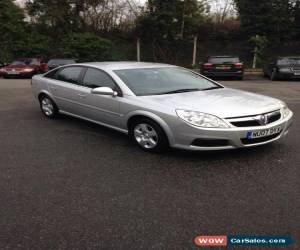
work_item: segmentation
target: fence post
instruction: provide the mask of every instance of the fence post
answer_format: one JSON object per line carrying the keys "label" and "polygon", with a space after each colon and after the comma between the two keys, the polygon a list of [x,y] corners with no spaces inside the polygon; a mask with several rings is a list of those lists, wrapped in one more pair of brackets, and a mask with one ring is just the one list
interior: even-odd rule
{"label": "fence post", "polygon": [[194,36],[194,42],[193,53],[193,57],[192,66],[195,66],[196,64],[197,50],[197,41],[198,37],[196,36]]}
{"label": "fence post", "polygon": [[257,61],[257,57],[258,49],[256,45],[254,52],[254,55],[252,68],[255,69],[256,67]]}
{"label": "fence post", "polygon": [[138,38],[137,41],[137,61],[140,62],[140,38]]}

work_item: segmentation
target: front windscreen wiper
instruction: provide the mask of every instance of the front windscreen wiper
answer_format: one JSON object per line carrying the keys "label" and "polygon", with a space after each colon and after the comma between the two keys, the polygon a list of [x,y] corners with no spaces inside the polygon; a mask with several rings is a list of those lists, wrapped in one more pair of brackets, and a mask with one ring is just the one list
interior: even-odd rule
{"label": "front windscreen wiper", "polygon": [[201,90],[203,91],[216,89],[223,88],[219,86],[215,86],[213,87],[202,89]]}
{"label": "front windscreen wiper", "polygon": [[199,91],[202,89],[194,88],[188,88],[190,89],[186,88],[188,89],[179,89],[175,90],[162,93],[161,94],[161,95],[166,94],[172,94],[179,93],[190,92],[195,91]]}

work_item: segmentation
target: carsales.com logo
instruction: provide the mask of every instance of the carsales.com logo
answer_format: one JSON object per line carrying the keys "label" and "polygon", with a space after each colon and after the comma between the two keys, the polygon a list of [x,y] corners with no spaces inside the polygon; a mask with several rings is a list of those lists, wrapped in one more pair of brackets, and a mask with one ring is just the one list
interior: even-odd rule
{"label": "carsales.com logo", "polygon": [[194,241],[197,246],[227,246],[227,236],[197,236]]}
{"label": "carsales.com logo", "polygon": [[194,241],[195,245],[200,247],[217,246],[223,246],[221,247],[228,246],[268,246],[279,247],[292,245],[293,241],[291,236],[248,236],[238,235],[234,236],[230,235],[228,236],[199,236],[194,239]]}

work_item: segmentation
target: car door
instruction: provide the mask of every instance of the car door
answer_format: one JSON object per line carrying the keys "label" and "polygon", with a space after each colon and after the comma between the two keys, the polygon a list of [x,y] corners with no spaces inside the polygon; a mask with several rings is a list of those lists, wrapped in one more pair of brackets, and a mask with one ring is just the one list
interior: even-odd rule
{"label": "car door", "polygon": [[61,111],[63,111],[74,114],[79,115],[82,113],[81,106],[81,98],[82,92],[81,88],[84,88],[81,83],[80,78],[82,75],[84,68],[79,66],[70,66],[59,69],[48,81],[49,90],[54,98],[56,103]]}
{"label": "car door", "polygon": [[[83,76],[82,81],[84,87],[80,89],[80,95],[82,107],[82,116],[95,121],[117,127],[119,127],[120,123],[121,116],[120,111],[120,99],[122,98],[122,94],[120,89],[111,77],[105,72],[99,69],[88,67],[85,72]],[[92,95],[91,90],[98,87],[109,87],[118,92],[118,96],[109,96],[93,94]]]}

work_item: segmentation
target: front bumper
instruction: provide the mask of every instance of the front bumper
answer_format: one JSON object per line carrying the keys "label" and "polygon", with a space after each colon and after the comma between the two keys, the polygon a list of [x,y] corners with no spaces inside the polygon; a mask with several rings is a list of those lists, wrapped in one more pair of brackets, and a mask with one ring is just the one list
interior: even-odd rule
{"label": "front bumper", "polygon": [[[279,140],[287,134],[290,127],[292,123],[293,117],[293,113],[291,112],[288,117],[284,118],[272,123],[265,126],[253,127],[238,127],[226,129],[208,129],[198,128],[190,125],[184,122],[176,125],[177,126],[171,130],[176,131],[172,139],[171,147],[188,150],[201,151],[218,150],[222,150],[240,148],[245,148],[257,146],[267,144]],[[248,132],[254,132],[267,129],[279,126],[283,127],[279,133],[269,137],[260,137],[263,139],[257,140],[253,139],[253,141],[247,140],[247,136]],[[208,141],[209,143],[205,146],[196,146],[194,142],[198,140],[202,142]],[[219,146],[213,146],[215,141]],[[223,143],[226,142],[226,145]]]}
{"label": "front bumper", "polygon": [[284,73],[286,72],[279,72],[277,76],[279,79],[300,79],[300,72],[298,73],[290,72]]}
{"label": "front bumper", "polygon": [[27,72],[17,71],[19,72],[10,73],[10,74],[7,72],[1,72],[0,75],[1,76],[5,78],[30,78],[37,72],[33,71]]}

